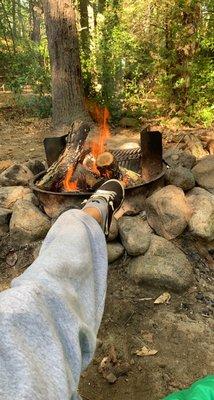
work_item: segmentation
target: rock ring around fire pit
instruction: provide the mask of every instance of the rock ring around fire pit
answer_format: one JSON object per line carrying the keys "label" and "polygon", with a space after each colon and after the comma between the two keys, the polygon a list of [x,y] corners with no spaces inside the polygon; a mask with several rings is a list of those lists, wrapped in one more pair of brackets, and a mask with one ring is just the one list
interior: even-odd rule
{"label": "rock ring around fire pit", "polygon": [[[69,207],[79,208],[84,199],[89,198],[93,192],[89,191],[81,192],[83,191],[58,192],[48,191],[37,187],[36,183],[44,174],[45,176],[46,171],[42,171],[42,172],[36,175],[31,185],[31,187],[35,194],[38,196],[39,200],[43,206],[46,213],[49,217],[54,218],[58,216],[61,212]],[[153,191],[163,186],[163,178],[165,173],[165,169],[162,169],[162,171],[154,177],[147,182],[130,187],[126,187],[125,190],[126,195],[124,204],[121,208],[120,213],[118,217],[128,212],[134,214],[136,214],[144,210],[144,206],[145,200]]]}

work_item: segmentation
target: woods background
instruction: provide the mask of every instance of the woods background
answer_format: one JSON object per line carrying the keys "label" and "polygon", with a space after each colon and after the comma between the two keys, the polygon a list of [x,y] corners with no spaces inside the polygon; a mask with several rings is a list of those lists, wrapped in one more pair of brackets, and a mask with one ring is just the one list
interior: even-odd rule
{"label": "woods background", "polygon": [[[214,83],[213,59],[214,53],[214,2],[210,0],[205,1],[191,0],[105,0],[78,0],[75,4],[65,0],[58,1],[52,0],[37,1],[33,0],[0,0],[0,60],[1,90],[12,90],[17,108],[24,112],[41,117],[47,117],[53,112],[53,120],[58,121],[70,122],[85,112],[84,98],[94,99],[109,108],[112,120],[115,124],[124,116],[130,116],[142,119],[157,118],[174,119],[178,124],[183,123],[193,126],[199,122],[209,127],[214,122],[214,107],[213,103]],[[51,98],[51,73],[47,35],[49,40],[49,48],[52,68],[53,111]],[[23,96],[25,90],[30,92],[30,96]]]}

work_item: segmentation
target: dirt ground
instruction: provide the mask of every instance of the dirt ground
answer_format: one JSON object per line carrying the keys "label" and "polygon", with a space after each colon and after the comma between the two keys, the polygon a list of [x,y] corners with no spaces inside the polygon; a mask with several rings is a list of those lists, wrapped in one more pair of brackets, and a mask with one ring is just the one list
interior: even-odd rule
{"label": "dirt ground", "polygon": [[[164,290],[134,285],[129,279],[127,273],[129,259],[125,255],[123,260],[110,266],[108,280],[108,286],[105,310],[99,334],[99,344],[93,361],[81,379],[79,391],[84,400],[159,400],[169,393],[187,386],[197,379],[213,372],[214,368],[213,352],[214,348],[214,339],[213,330],[214,326],[213,315],[214,298],[213,293],[213,263],[206,259],[198,252],[197,244],[186,234],[175,242],[186,253],[194,268],[195,278],[193,286],[185,293],[179,294],[171,293],[171,299],[169,304],[154,305],[154,301]],[[10,107],[6,107],[4,98],[0,96],[0,149],[1,159],[11,159],[20,162],[26,161],[30,158],[45,158],[42,142],[43,138],[48,135],[50,128],[50,119],[41,120],[20,115]],[[19,250],[6,238],[2,243],[1,275],[1,288],[5,289],[12,278],[23,271],[33,260],[34,249],[32,245]],[[113,384],[109,384],[98,371],[100,363],[104,357],[109,355],[113,350],[117,356],[116,364],[123,366],[128,364],[126,371],[121,366],[117,381]],[[139,134],[125,130],[122,135],[116,135],[114,144],[137,140]],[[158,351],[155,356],[139,357],[134,353],[145,345]],[[13,256],[18,254],[18,261],[13,265]],[[10,262],[6,264],[5,258],[10,255]]]}

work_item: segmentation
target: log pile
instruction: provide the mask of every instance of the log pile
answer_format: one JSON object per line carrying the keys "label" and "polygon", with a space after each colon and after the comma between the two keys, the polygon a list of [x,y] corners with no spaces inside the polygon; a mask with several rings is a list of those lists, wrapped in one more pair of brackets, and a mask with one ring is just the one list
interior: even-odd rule
{"label": "log pile", "polygon": [[143,183],[143,179],[140,174],[119,166],[118,162],[114,155],[109,151],[105,151],[95,156],[94,155],[91,148],[91,142],[87,140],[90,129],[88,125],[83,124],[77,128],[73,127],[67,138],[66,145],[59,157],[57,161],[50,166],[43,177],[37,182],[37,186],[41,189],[45,190],[58,192],[71,191],[94,191],[105,181],[112,178],[121,180],[127,188]]}

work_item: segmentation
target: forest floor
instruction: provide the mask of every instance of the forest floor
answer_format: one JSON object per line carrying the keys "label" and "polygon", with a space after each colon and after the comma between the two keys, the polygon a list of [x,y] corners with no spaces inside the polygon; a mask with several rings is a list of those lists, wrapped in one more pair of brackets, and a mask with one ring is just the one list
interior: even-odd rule
{"label": "forest floor", "polygon": [[[200,258],[196,263],[190,258],[195,270],[195,283],[186,293],[180,294],[171,293],[171,299],[169,304],[155,305],[154,300],[164,291],[142,286],[138,287],[131,282],[126,273],[127,269],[128,259],[126,258],[110,267],[108,279],[108,287],[105,310],[99,334],[99,346],[93,361],[82,377],[79,390],[84,400],[159,400],[169,393],[187,386],[197,379],[214,371],[213,351],[214,345],[213,329],[214,325],[212,308],[213,304],[213,270]],[[1,159],[10,159],[20,162],[35,158],[45,159],[42,141],[50,132],[50,120],[27,117],[10,106],[5,105],[5,97],[0,95],[0,149]],[[99,365],[103,358],[114,351],[120,364],[127,362],[130,367],[126,375],[120,376],[114,384],[109,384],[98,371]],[[115,145],[138,140],[138,132],[117,128],[116,135],[112,140]],[[147,357],[138,357],[135,352],[145,345],[158,351],[156,355]],[[32,261],[25,259],[25,267]],[[181,239],[178,244],[182,248],[183,244]],[[4,281],[1,288],[5,288]]]}

